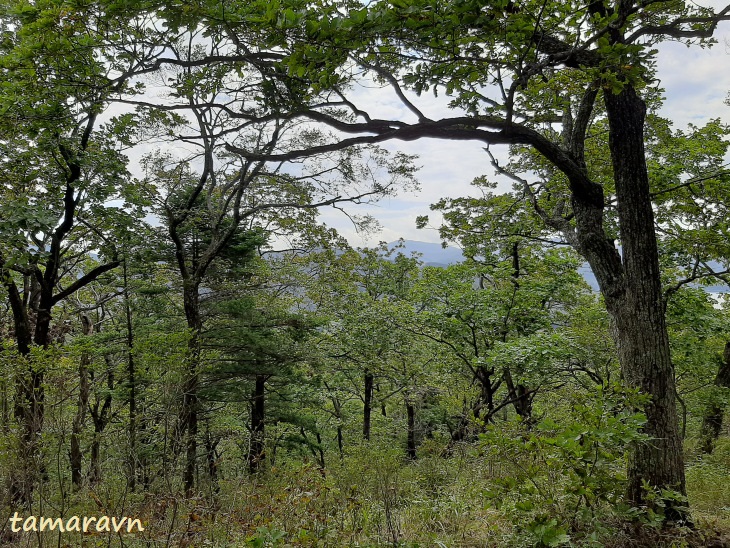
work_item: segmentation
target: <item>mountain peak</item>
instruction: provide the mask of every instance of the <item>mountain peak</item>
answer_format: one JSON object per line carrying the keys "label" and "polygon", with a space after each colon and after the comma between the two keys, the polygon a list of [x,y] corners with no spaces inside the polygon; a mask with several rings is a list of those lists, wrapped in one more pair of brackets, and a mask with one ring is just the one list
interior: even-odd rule
{"label": "mountain peak", "polygon": [[464,260],[461,249],[449,246],[445,248],[440,243],[409,240],[404,240],[388,243],[389,248],[401,244],[404,246],[401,250],[405,255],[409,255],[413,252],[421,254],[421,259],[426,265],[433,266],[440,266],[458,263]]}

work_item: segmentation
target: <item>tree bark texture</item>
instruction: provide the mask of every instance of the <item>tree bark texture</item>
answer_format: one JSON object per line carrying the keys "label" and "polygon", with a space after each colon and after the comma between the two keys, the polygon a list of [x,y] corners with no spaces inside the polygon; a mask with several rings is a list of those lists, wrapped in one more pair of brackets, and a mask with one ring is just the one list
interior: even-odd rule
{"label": "tree bark texture", "polygon": [[[654,488],[670,488],[686,494],[682,446],[676,406],[674,374],[665,319],[654,219],[644,147],[644,126],[646,105],[631,85],[625,84],[620,94],[604,93],[609,125],[609,142],[614,172],[622,250],[623,283],[618,291],[615,279],[605,279],[602,288],[608,311],[612,320],[622,374],[626,384],[652,398],[644,408],[647,420],[644,431],[650,438],[647,442],[634,444],[630,451],[628,467],[628,500],[635,505],[645,504],[644,480]],[[615,277],[615,272],[607,272],[600,265],[596,265],[604,278]]]}

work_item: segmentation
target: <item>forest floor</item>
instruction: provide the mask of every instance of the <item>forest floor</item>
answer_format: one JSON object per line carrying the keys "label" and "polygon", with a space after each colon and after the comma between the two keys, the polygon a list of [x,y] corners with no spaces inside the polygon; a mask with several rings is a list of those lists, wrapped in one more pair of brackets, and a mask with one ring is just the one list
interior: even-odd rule
{"label": "forest floor", "polygon": [[6,546],[34,546],[219,547],[357,546],[432,547],[587,546],[631,547],[646,546],[730,546],[730,443],[726,439],[709,458],[695,459],[687,468],[688,496],[696,529],[663,529],[650,514],[636,515],[632,524],[621,518],[621,508],[604,503],[588,506],[561,492],[561,482],[535,476],[521,485],[510,479],[519,463],[487,458],[467,446],[447,457],[426,454],[414,462],[405,462],[398,451],[368,446],[329,465],[324,473],[315,464],[286,459],[255,476],[234,473],[220,480],[217,494],[210,489],[193,498],[157,493],[129,493],[123,484],[116,485],[109,479],[95,490],[85,489],[67,496],[62,508],[50,495],[36,513],[48,516],[127,516],[140,519],[144,531],[97,532],[92,525],[86,533],[67,532],[10,534],[8,525],[0,535]]}

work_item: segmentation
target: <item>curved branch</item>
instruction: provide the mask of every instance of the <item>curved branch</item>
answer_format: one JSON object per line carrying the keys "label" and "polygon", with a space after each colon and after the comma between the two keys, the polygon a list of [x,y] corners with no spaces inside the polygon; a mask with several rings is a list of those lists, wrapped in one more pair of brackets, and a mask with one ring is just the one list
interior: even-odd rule
{"label": "curved branch", "polygon": [[121,264],[120,261],[111,261],[113,262],[98,266],[77,280],[68,287],[52,297],[52,304],[54,305],[90,283],[96,279],[102,274],[115,268]]}
{"label": "curved branch", "polygon": [[586,173],[569,154],[537,131],[525,126],[512,124],[501,118],[484,116],[476,118],[466,116],[409,124],[402,122],[375,119],[369,122],[346,122],[325,113],[309,110],[298,115],[326,124],[346,134],[359,134],[368,133],[372,135],[361,135],[310,148],[271,154],[256,153],[231,144],[226,144],[227,150],[245,157],[250,160],[270,162],[287,161],[339,150],[355,145],[379,143],[389,140],[410,141],[428,137],[449,140],[470,140],[479,141],[489,144],[521,144],[531,146],[553,163],[569,178],[572,193],[584,202],[600,208],[604,207],[604,198],[601,186],[590,180]]}
{"label": "curved branch", "polygon": [[[626,40],[627,43],[632,43],[639,38],[643,36],[665,36],[678,39],[689,38],[697,38],[702,39],[711,38],[714,33],[720,21],[730,21],[730,5],[728,5],[713,16],[703,17],[687,17],[679,18],[671,23],[664,25],[650,25],[639,29],[629,36]],[[700,29],[692,29],[682,28],[683,25],[707,25],[707,27]]]}

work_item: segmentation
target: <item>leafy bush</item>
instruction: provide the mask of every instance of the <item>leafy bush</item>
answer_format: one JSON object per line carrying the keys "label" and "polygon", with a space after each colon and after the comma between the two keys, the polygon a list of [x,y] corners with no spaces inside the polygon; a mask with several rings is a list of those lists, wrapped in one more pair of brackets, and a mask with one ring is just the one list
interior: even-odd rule
{"label": "leafy bush", "polygon": [[495,455],[510,465],[505,476],[496,479],[486,496],[512,517],[515,527],[536,546],[556,546],[570,542],[572,535],[585,536],[605,533],[605,528],[601,524],[607,512],[619,510],[626,483],[624,455],[628,444],[645,442],[646,438],[640,431],[645,421],[644,416],[634,410],[643,399],[635,393],[628,393],[618,386],[585,394],[576,393],[571,396],[569,416],[559,423],[547,418],[529,430],[517,421],[507,428],[502,424],[490,427],[482,439],[485,453]]}

